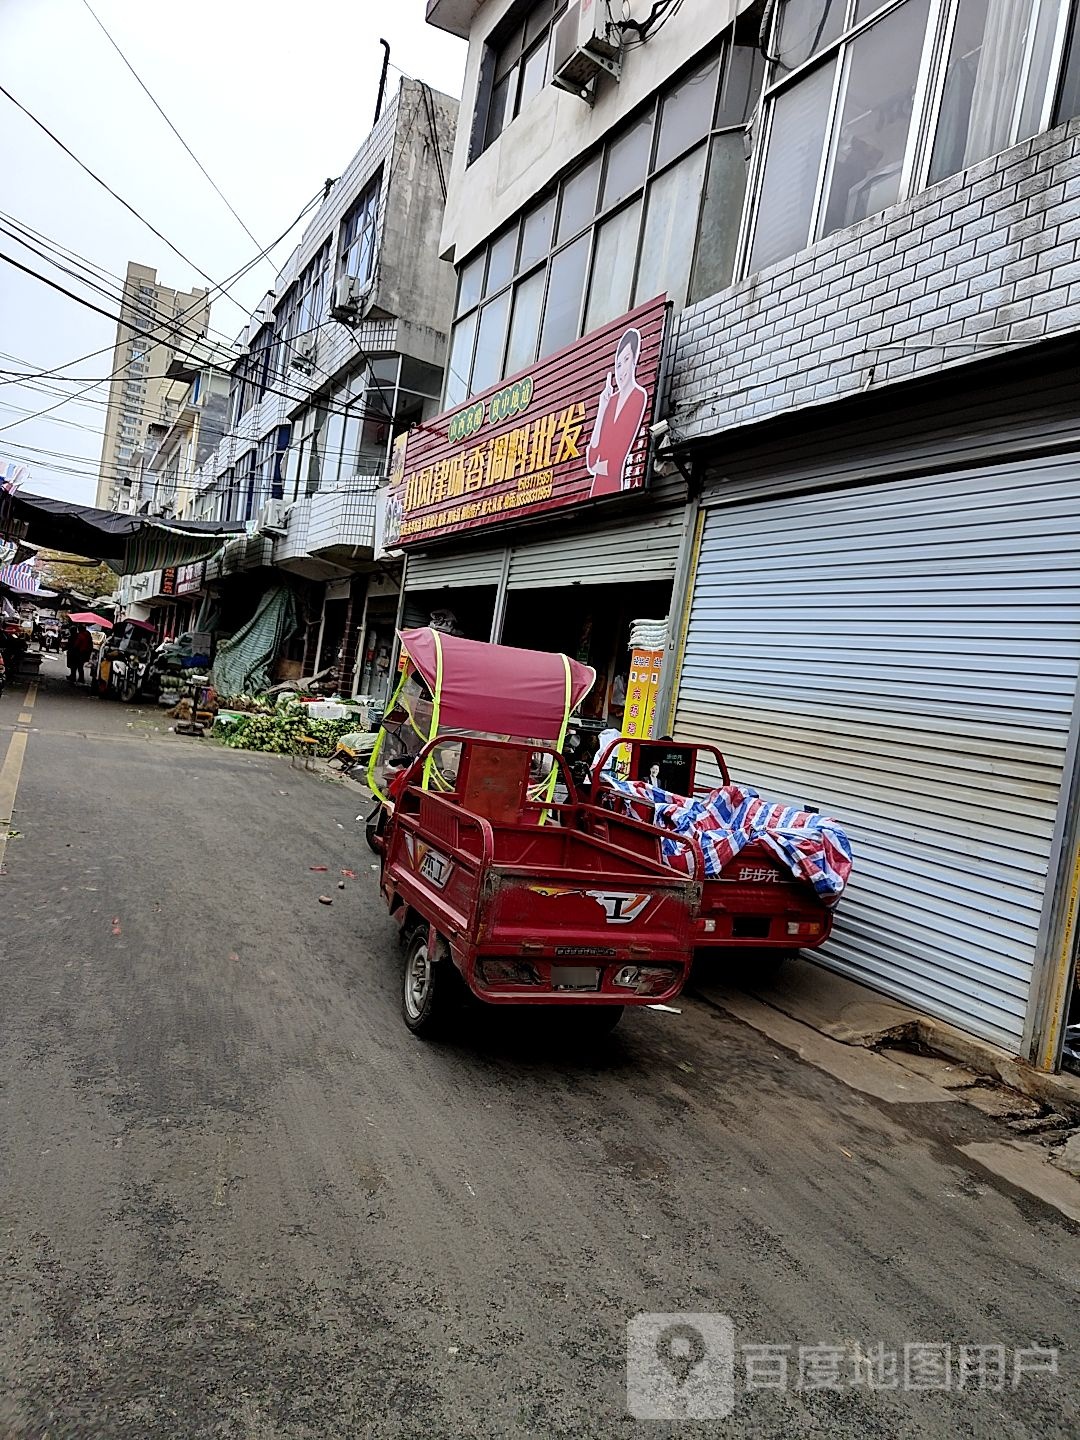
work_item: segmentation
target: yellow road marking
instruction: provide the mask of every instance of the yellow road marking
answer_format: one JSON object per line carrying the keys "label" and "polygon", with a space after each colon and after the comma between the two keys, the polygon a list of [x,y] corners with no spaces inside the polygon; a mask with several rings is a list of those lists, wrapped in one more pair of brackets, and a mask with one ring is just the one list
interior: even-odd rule
{"label": "yellow road marking", "polygon": [[28,731],[18,731],[12,734],[6,757],[0,772],[0,867],[4,860],[15,804],[28,738]]}
{"label": "yellow road marking", "polygon": [[18,718],[18,723],[23,724],[31,724],[33,717],[29,711],[23,711]]}
{"label": "yellow road marking", "polygon": [[39,682],[33,681],[28,687],[24,703],[26,710],[32,710],[38,693]]}

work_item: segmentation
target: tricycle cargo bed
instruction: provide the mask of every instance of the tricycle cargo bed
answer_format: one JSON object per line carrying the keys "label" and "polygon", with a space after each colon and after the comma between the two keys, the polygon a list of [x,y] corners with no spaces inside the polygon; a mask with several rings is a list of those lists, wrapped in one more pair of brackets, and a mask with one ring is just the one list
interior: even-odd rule
{"label": "tricycle cargo bed", "polygon": [[700,889],[697,881],[663,863],[660,833],[636,821],[597,812],[589,834],[581,825],[581,805],[538,805],[511,820],[494,821],[463,808],[458,798],[413,790],[394,813],[382,883],[392,909],[421,916],[448,942],[454,963],[474,993],[485,1000],[507,1003],[647,1003],[676,995],[685,980]]}

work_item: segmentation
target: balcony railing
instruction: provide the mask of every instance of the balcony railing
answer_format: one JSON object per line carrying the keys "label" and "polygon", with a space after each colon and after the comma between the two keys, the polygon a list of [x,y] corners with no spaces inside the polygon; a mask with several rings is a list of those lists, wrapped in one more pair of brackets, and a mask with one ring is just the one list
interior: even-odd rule
{"label": "balcony railing", "polygon": [[332,489],[316,493],[312,498],[308,543],[313,555],[340,554],[344,551],[374,550],[375,497],[379,482],[377,476],[356,476]]}

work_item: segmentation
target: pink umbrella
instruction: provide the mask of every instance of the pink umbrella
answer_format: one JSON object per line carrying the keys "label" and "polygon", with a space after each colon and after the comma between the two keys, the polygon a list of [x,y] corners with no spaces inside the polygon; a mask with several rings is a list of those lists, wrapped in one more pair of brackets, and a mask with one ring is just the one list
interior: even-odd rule
{"label": "pink umbrella", "polygon": [[92,612],[82,612],[69,615],[70,622],[75,624],[90,625],[97,625],[106,630],[111,630],[113,626],[111,621]]}

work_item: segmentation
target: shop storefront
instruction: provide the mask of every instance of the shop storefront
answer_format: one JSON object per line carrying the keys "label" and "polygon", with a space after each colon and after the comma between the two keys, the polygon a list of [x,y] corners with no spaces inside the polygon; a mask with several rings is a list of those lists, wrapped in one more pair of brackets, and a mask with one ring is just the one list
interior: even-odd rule
{"label": "shop storefront", "polygon": [[1070,876],[1077,875],[1076,799],[1077,681],[1080,658],[1080,463],[1075,404],[1076,346],[1070,345],[980,365],[758,429],[697,446],[688,458],[705,480],[672,722],[678,737],[719,742],[736,778],[837,815],[852,837],[858,864],[822,962],[1044,1067],[1054,1068],[1075,996],[1075,914],[1070,915]]}
{"label": "shop storefront", "polygon": [[406,559],[400,618],[404,626],[426,624],[434,617],[472,638],[565,653],[596,668],[599,680],[582,714],[599,724],[620,705],[627,677],[631,622],[645,618],[666,621],[672,604],[675,577],[687,538],[686,485],[680,473],[654,474],[650,444],[667,310],[662,297],[560,351],[507,385],[486,392],[411,434],[390,501]]}

